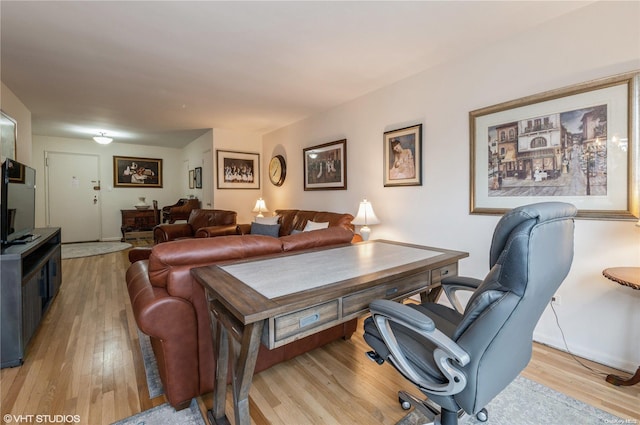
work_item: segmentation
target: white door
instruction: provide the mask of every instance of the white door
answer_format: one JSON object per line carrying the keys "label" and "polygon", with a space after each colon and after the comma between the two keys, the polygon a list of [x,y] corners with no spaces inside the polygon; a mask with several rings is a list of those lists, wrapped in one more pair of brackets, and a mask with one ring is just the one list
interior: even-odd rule
{"label": "white door", "polygon": [[96,241],[101,239],[100,210],[99,156],[92,155],[52,152],[45,152],[47,206],[48,217],[47,224],[52,227],[61,227],[62,243],[75,242]]}

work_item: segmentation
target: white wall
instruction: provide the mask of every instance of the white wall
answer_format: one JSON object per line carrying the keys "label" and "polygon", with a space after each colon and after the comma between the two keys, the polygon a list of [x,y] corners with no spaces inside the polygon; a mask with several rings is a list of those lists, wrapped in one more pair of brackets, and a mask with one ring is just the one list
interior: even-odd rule
{"label": "white wall", "polygon": [[17,122],[16,156],[15,160],[27,165],[31,165],[32,155],[31,112],[27,108],[4,83],[0,82],[0,109],[12,118]]}
{"label": "white wall", "polygon": [[[472,55],[447,63],[318,115],[263,136],[264,162],[276,154],[284,154],[288,166],[286,182],[279,188],[263,181],[263,195],[270,209],[293,207],[355,213],[360,199],[367,196],[382,223],[372,228],[373,237],[437,246],[470,252],[470,258],[461,261],[461,273],[481,277],[487,273],[490,238],[499,217],[469,215],[469,111],[526,96],[640,68],[640,2],[600,2],[532,30],[477,51]],[[571,350],[580,355],[633,372],[640,363],[640,293],[606,280],[600,273],[605,267],[640,264],[640,229],[628,221],[577,220],[576,224],[575,257],[572,270],[560,289],[563,304],[556,309]],[[423,123],[423,186],[384,188],[382,170],[383,132],[419,123]],[[304,192],[303,187],[302,148],[347,137],[348,190]],[[548,308],[535,331],[535,339],[563,349],[562,339]]]}
{"label": "white wall", "polygon": [[[210,168],[213,161],[212,157],[213,147],[213,130],[210,130],[193,141],[182,150],[183,158],[183,173],[185,177],[183,185],[184,193],[188,195],[197,197],[201,202],[201,207],[207,209],[212,208],[213,194],[213,182],[210,177],[211,176]],[[196,188],[190,189],[188,183],[188,170],[195,170],[196,167],[203,167],[202,188]],[[210,178],[205,178],[205,175]]]}
{"label": "white wall", "polygon": [[[45,180],[44,151],[99,155],[99,176],[101,183],[101,191],[102,240],[121,240],[121,209],[131,209],[138,201],[138,197],[145,196],[149,204],[154,200],[158,200],[159,206],[174,204],[177,200],[187,194],[188,184],[187,176],[183,171],[183,154],[181,149],[154,147],[140,145],[122,144],[115,141],[108,145],[99,145],[89,138],[85,139],[78,139],[51,137],[34,135],[32,148],[33,152],[32,166],[36,169],[37,177],[36,210],[36,227],[42,227],[46,226],[45,209]],[[163,188],[113,188],[113,155],[124,156],[159,158],[163,159]]]}

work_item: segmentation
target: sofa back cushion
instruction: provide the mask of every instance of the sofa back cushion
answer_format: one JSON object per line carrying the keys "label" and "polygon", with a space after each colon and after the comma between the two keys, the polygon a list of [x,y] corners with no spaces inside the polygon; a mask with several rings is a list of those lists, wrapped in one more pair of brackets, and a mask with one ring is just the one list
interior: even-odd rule
{"label": "sofa back cushion", "polygon": [[254,257],[262,255],[282,253],[282,242],[277,238],[259,235],[234,235],[211,238],[204,238],[177,240],[155,245],[149,258],[149,278],[153,287],[164,287],[169,294],[191,300],[192,292],[192,284],[196,284],[191,275],[190,270],[195,267],[199,267],[218,263],[224,261]]}
{"label": "sofa back cushion", "polygon": [[188,222],[191,226],[194,234],[199,228],[223,225],[232,225],[236,224],[237,214],[235,211],[231,211],[211,209],[193,209],[189,215]]}
{"label": "sofa back cushion", "polygon": [[341,226],[354,232],[354,226],[350,223],[354,218],[351,214],[345,213],[322,212],[316,211],[298,210],[293,209],[289,210],[275,210],[276,214],[280,216],[280,236],[290,235],[293,230],[303,231],[308,221],[319,223],[329,222],[329,227]]}
{"label": "sofa back cushion", "polygon": [[324,229],[302,232],[280,237],[282,243],[283,251],[287,252],[342,244],[346,244],[350,243],[353,237],[353,232],[341,226],[335,226]]}

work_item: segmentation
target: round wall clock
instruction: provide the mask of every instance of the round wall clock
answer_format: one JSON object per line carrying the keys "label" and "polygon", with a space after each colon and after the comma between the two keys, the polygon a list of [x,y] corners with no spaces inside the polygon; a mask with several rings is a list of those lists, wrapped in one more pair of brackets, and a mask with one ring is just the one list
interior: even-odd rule
{"label": "round wall clock", "polygon": [[271,183],[277,186],[281,186],[284,182],[286,175],[286,161],[282,155],[275,155],[271,160],[269,164],[269,176]]}

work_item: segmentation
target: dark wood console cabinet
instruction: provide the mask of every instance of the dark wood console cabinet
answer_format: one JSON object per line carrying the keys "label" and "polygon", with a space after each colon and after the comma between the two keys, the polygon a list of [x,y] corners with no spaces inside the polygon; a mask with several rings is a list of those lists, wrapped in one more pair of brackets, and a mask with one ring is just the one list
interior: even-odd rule
{"label": "dark wood console cabinet", "polygon": [[40,324],[42,318],[56,295],[61,284],[61,234],[59,228],[41,228],[33,231],[39,238],[25,244],[3,247],[0,257],[0,315],[1,323],[0,362],[2,368],[22,365],[27,345]]}
{"label": "dark wood console cabinet", "polygon": [[159,223],[157,210],[151,209],[141,210],[134,209],[130,210],[121,210],[122,219],[121,226],[122,237],[121,241],[125,242],[125,233],[130,232],[151,231]]}

